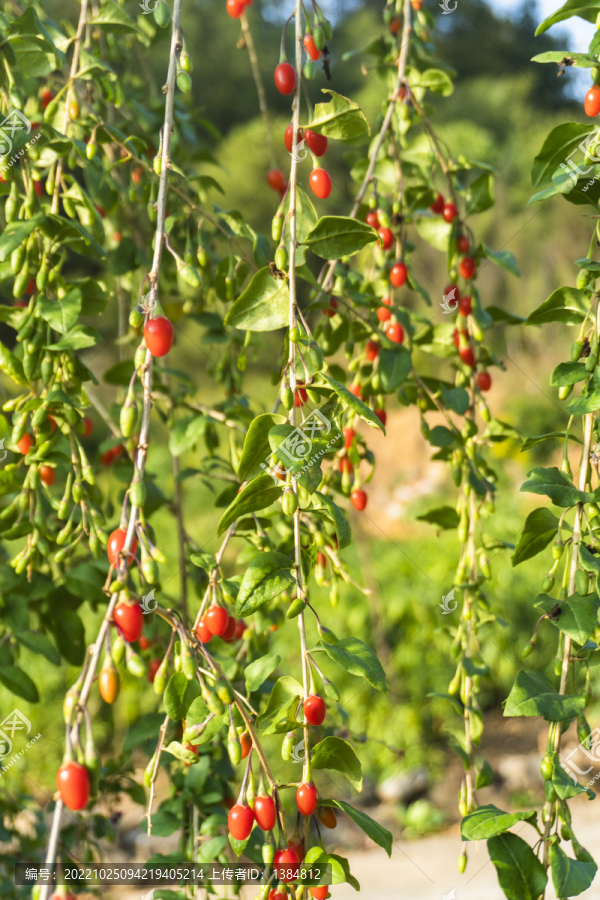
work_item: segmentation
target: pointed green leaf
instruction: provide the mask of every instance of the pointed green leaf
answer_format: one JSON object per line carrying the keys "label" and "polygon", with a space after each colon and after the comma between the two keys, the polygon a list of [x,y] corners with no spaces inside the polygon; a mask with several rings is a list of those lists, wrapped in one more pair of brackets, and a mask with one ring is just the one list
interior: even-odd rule
{"label": "pointed green leaf", "polygon": [[550,510],[544,507],[535,510],[527,516],[522,532],[513,555],[511,558],[513,567],[528,559],[532,558],[542,551],[556,537],[559,520]]}
{"label": "pointed green leaf", "polygon": [[512,833],[506,833],[489,839],[487,845],[490,858],[496,869],[499,884],[508,900],[538,900],[544,893],[548,879],[543,866],[529,845],[523,839]]}
{"label": "pointed green leaf", "polygon": [[550,848],[550,866],[553,885],[557,897],[564,898],[577,896],[590,888],[597,872],[597,866],[590,854],[582,848],[579,851],[579,855],[585,858],[573,859],[569,858],[555,839]]}
{"label": "pointed green leaf", "polygon": [[349,217],[337,216],[323,216],[307,235],[303,243],[307,246],[319,257],[330,260],[336,260],[344,256],[350,256],[362,250],[367,244],[376,242],[378,238],[376,230],[364,222]]}
{"label": "pointed green leaf", "polygon": [[539,672],[522,670],[518,673],[517,678],[505,703],[504,716],[508,717],[525,716],[541,716],[549,721],[554,721],[558,722],[570,719],[582,713],[585,706],[585,698],[571,695],[559,695],[550,681],[546,676]]}
{"label": "pointed green leaf", "polygon": [[332,644],[321,641],[319,645],[324,649],[333,661],[352,674],[365,678],[373,687],[385,694],[389,688],[382,666],[374,652],[365,644],[356,637],[349,637]]}
{"label": "pointed green leaf", "polygon": [[35,684],[29,676],[21,669],[15,666],[0,666],[0,682],[14,694],[22,698],[31,703],[35,703],[39,702],[39,696],[37,688]]}
{"label": "pointed green leaf", "polygon": [[319,103],[315,105],[312,121],[307,127],[328,137],[341,140],[351,140],[365,133],[370,134],[370,127],[365,115],[355,102],[333,91],[326,89],[321,89],[323,93],[330,94],[331,100],[327,103]]}
{"label": "pointed green leaf", "polygon": [[366,421],[382,430],[385,435],[385,428],[372,410],[361,400],[352,393],[342,384],[329,376],[322,374],[321,377],[339,396],[345,408],[350,408],[357,414]]}
{"label": "pointed green leaf", "polygon": [[57,650],[50,640],[46,635],[29,631],[25,631],[14,634],[17,641],[22,644],[35,653],[43,655],[52,663],[58,666],[61,662],[61,657]]}
{"label": "pointed green leaf", "polygon": [[52,300],[44,294],[38,295],[37,307],[42,318],[56,331],[64,335],[74,326],[81,311],[82,301],[81,291],[77,288],[70,291],[62,297]]}
{"label": "pointed green leaf", "polygon": [[350,545],[352,537],[351,528],[344,512],[330,497],[316,490],[312,499],[312,507],[315,509],[325,509],[334,525],[339,549],[343,549]]}
{"label": "pointed green leaf", "polygon": [[267,508],[280,497],[282,488],[273,484],[273,480],[270,475],[264,474],[258,476],[243,488],[226,510],[219,523],[217,534],[221,535],[235,520],[245,514]]}
{"label": "pointed green leaf", "polygon": [[244,674],[247,692],[251,693],[259,688],[270,675],[275,671],[281,660],[281,658],[277,655],[269,653],[256,660],[246,667]]}
{"label": "pointed green leaf", "polygon": [[253,613],[296,582],[291,570],[293,563],[287,556],[275,551],[266,551],[258,554],[250,563],[244,575],[236,601],[236,615],[243,618]]}
{"label": "pointed green leaf", "polygon": [[275,278],[271,275],[269,267],[265,267],[255,274],[247,287],[234,303],[225,318],[225,325],[237,328],[241,330],[262,332],[276,330],[289,325],[289,309],[290,301],[288,280],[284,278]]}
{"label": "pointed green leaf", "polygon": [[485,840],[503,833],[507,831],[520,821],[525,821],[535,826],[537,819],[537,814],[535,810],[523,812],[507,813],[490,804],[479,807],[474,811],[463,818],[461,825],[461,836],[463,840],[468,841]]}
{"label": "pointed green leaf", "polygon": [[578,502],[591,502],[595,500],[595,494],[577,490],[569,477],[556,467],[544,468],[538,467],[528,472],[528,480],[520,488],[521,492],[528,492],[548,496],[556,506],[567,508],[574,505]]}
{"label": "pointed green leaf", "polygon": [[393,835],[386,829],[361,810],[357,809],[344,801],[329,799],[323,799],[319,798],[319,804],[324,806],[337,808],[345,812],[368,837],[385,850],[388,856],[391,856],[393,841]]}
{"label": "pointed green leaf", "polygon": [[311,760],[311,769],[332,769],[340,772],[345,775],[356,790],[360,792],[362,788],[362,769],[361,764],[352,745],[347,741],[335,736],[327,736],[316,745]]}
{"label": "pointed green leaf", "polygon": [[[576,643],[583,645],[590,637],[598,622],[597,618],[600,600],[595,592],[585,596],[574,593],[564,601],[557,600],[544,594],[539,595],[536,599],[534,606],[548,613],[555,609],[554,617],[549,621],[560,630],[569,635]],[[598,563],[593,556],[588,554],[594,564],[594,568],[588,563],[584,568],[594,571],[599,571],[596,567]],[[582,544],[579,551],[589,553]]]}
{"label": "pointed green leaf", "polygon": [[185,675],[181,672],[176,672],[170,678],[164,693],[164,702],[166,712],[170,719],[178,721],[186,717],[189,708],[194,700],[201,695],[201,690],[197,681],[187,679]]}
{"label": "pointed green leaf", "polygon": [[270,734],[286,732],[294,727],[293,715],[298,704],[298,699],[304,696],[304,690],[302,685],[290,676],[284,676],[275,683],[264,711],[257,721],[258,728],[265,734]]}
{"label": "pointed green leaf", "polygon": [[238,478],[243,482],[260,473],[260,464],[268,465],[268,460],[271,454],[271,450],[268,437],[269,432],[275,425],[284,423],[286,420],[285,416],[267,413],[258,416],[252,421],[246,435],[238,470]]}

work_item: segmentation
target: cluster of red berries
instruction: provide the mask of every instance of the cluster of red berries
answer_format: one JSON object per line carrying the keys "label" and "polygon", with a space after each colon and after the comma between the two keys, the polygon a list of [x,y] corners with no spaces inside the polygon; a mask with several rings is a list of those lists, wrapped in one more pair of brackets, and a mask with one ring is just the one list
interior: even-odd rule
{"label": "cluster of red berries", "polygon": [[245,7],[252,4],[252,0],[227,0],[226,5],[226,9],[229,16],[235,19],[240,18],[245,9]]}
{"label": "cluster of red berries", "polygon": [[[297,147],[303,140],[314,157],[322,157],[328,150],[328,141],[327,137],[308,129],[298,128]],[[321,199],[326,199],[331,194],[331,179],[327,171],[318,166],[312,172],[309,179],[309,184],[314,194]],[[293,126],[291,122],[285,130],[284,141],[287,151],[292,154],[293,144]]]}
{"label": "cluster of red berries", "polygon": [[377,230],[382,248],[386,252],[391,249],[394,243],[394,237],[393,233],[389,227],[382,226],[380,222],[379,216],[377,211],[373,209],[368,212],[364,220],[372,227]]}
{"label": "cluster of red berries", "polygon": [[[55,480],[55,469],[49,465],[42,465],[39,470],[41,481],[47,486],[51,486]],[[34,443],[31,435],[27,431],[16,445],[19,452],[24,456],[28,453]],[[93,423],[87,416],[83,420],[84,429],[83,433],[84,437],[89,437],[93,430]],[[56,423],[52,416],[48,416],[51,426],[51,434],[56,430]]]}
{"label": "cluster of red berries", "polygon": [[246,629],[246,623],[242,620],[236,620],[235,617],[231,616],[224,607],[215,604],[211,606],[196,627],[196,636],[201,643],[205,644],[209,643],[213,636],[217,636],[228,643],[234,640],[239,640]]}
{"label": "cluster of red berries", "polygon": [[[350,499],[354,508],[358,511],[363,511],[366,507],[368,500],[368,494],[361,488],[355,488],[350,493]],[[353,469],[353,465],[348,455],[343,455],[338,462],[338,469],[341,474],[349,476]],[[352,428],[348,427],[343,429],[345,441],[345,450],[349,449],[355,437],[355,432]],[[385,426],[386,415],[384,410],[380,410],[375,413]],[[358,392],[349,388],[358,397],[360,393],[360,384]]]}

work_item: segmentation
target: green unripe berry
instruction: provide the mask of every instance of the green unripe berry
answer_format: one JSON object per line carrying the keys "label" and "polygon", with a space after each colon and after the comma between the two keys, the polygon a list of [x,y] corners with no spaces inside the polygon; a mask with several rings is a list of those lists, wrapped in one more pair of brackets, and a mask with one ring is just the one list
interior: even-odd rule
{"label": "green unripe berry", "polygon": [[316,66],[313,60],[307,59],[303,67],[303,74],[304,78],[308,80],[312,80],[316,77],[317,71]]}
{"label": "green unripe berry", "polygon": [[282,501],[282,508],[285,515],[292,517],[298,508],[298,496],[292,491],[286,491],[283,496]]}
{"label": "green unripe berry", "polygon": [[177,85],[182,92],[183,93],[190,93],[192,86],[192,80],[189,74],[185,71],[180,71],[177,77]]}
{"label": "green unripe berry", "polygon": [[323,25],[319,23],[316,23],[313,29],[313,38],[316,49],[322,51],[325,45],[326,41],[325,33]]}
{"label": "green unripe berry", "polygon": [[288,261],[288,256],[286,248],[283,246],[281,246],[276,249],[274,259],[276,267],[280,270],[285,269]]}

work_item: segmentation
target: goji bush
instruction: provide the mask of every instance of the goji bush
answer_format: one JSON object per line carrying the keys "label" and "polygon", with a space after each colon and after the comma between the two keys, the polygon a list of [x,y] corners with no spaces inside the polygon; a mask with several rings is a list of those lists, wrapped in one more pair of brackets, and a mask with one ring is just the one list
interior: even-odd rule
{"label": "goji bush", "polygon": [[[517,325],[521,320],[484,301],[477,276],[488,262],[519,275],[512,253],[493,250],[475,236],[474,217],[494,206],[494,171],[465,152],[454,158],[434,128],[428,95],[450,96],[453,78],[435,58],[433,16],[415,0],[385,5],[382,36],[362,51],[373,59],[382,84],[382,110],[372,126],[357,102],[333,90],[335,30],[315,1],[309,10],[296,0],[271,61],[257,58],[250,27],[251,3],[227,0],[227,15],[239,21],[265,127],[265,183],[274,202],[270,240],[236,212],[217,206],[218,181],[197,171],[197,160],[207,159],[192,116],[193,56],[182,28],[182,0],[162,1],[132,18],[118,2],[82,3],[75,31],[32,7],[0,18],[4,72],[1,112],[23,114],[0,185],[5,197],[0,272],[15,298],[0,314],[17,338],[0,344],[0,370],[13,381],[2,421],[12,460],[0,472],[2,540],[19,542],[2,567],[3,627],[0,681],[18,697],[38,702],[39,689],[20,663],[20,647],[80,670],[64,699],[65,751],[51,804],[52,824],[16,857],[52,863],[99,861],[98,837],[114,838],[121,794],[144,806],[148,835],[181,835],[178,853],[153,855],[149,864],[230,862],[238,856],[267,866],[260,898],[325,897],[344,881],[359,889],[346,858],[328,850],[327,833],[344,814],[390,855],[393,835],[331,785],[331,772],[360,792],[364,773],[353,740],[331,725],[331,707],[352,722],[333,680],[349,675],[382,694],[389,690],[384,667],[367,642],[354,635],[339,637],[327,626],[322,586],[334,607],[344,602],[344,584],[360,588],[351,574],[352,516],[369,515],[368,485],[375,465],[368,429],[386,431],[390,401],[416,408],[434,459],[448,463],[457,492],[456,504],[435,507],[419,518],[458,537],[453,595],[461,609],[459,623],[442,629],[455,670],[446,693],[431,697],[460,718],[452,743],[465,767],[459,795],[463,843],[458,870],[466,869],[468,841],[486,839],[503,891],[509,898],[542,896],[549,864],[558,896],[575,896],[591,883],[596,865],[574,839],[566,800],[578,791],[558,765],[561,727],[577,717],[581,740],[590,733],[584,715],[589,678],[581,694],[565,694],[571,663],[586,676],[599,603],[593,586],[596,502],[592,478],[595,376],[598,352],[592,245],[576,287],[557,290],[528,321],[582,322],[580,339],[552,377],[564,400],[578,381],[586,381],[563,439],[576,438],[575,416],[583,415],[583,465],[576,489],[565,452],[563,469],[535,469],[525,487],[566,509],[560,521],[545,508],[530,515],[512,561],[522,562],[554,541],[555,560],[537,607],[560,633],[558,692],[542,674],[520,672],[504,715],[542,715],[552,723],[542,769],[547,786],[540,835],[543,858],[509,828],[523,820],[538,828],[535,811],[513,814],[478,804],[477,791],[493,781],[490,763],[477,752],[483,730],[482,681],[494,679],[484,660],[482,627],[496,620],[494,599],[486,594],[491,557],[511,545],[488,537],[485,520],[494,513],[496,481],[489,448],[513,436],[514,429],[492,415],[486,398],[503,366],[485,332],[498,323]],[[558,164],[592,129],[571,124],[554,129],[534,165],[534,182],[579,203],[596,195],[566,181]],[[155,696],[110,758],[95,747],[96,711],[125,699]],[[200,547],[189,533],[194,514],[183,501],[190,478],[218,488],[214,509],[215,542]],[[358,191],[345,216],[326,214],[339,189],[326,168],[330,143],[343,142]],[[196,325],[204,329],[211,391],[177,365],[177,351]],[[279,169],[264,85],[268,77],[291,106],[291,122],[278,138],[290,165]],[[113,319],[120,360],[101,374],[116,394],[109,410],[98,396],[95,362],[107,337],[96,329]],[[246,375],[261,352],[271,353],[277,397],[271,410],[253,397]],[[448,275],[432,303],[417,251],[420,240],[444,255]],[[178,597],[167,599],[164,521],[158,511],[170,513],[177,538]],[[321,884],[304,885],[280,870],[300,864],[330,867]],[[139,64],[167,40],[170,51],[156,82]],[[167,455],[174,475],[172,501],[155,484]],[[83,605],[92,594],[96,617],[87,644]],[[196,447],[199,469],[180,469],[180,456]],[[160,774],[169,778],[170,795],[155,809]],[[134,749],[146,761],[142,787],[130,755]],[[549,597],[561,559],[564,565],[561,596]],[[301,760],[302,774],[289,782],[284,764]],[[288,659],[274,652],[273,639],[284,633]],[[108,435],[92,455],[94,427]],[[574,861],[561,850],[560,839],[573,841]],[[201,399],[219,391],[225,399],[210,404]],[[6,804],[6,823],[17,815],[12,801]],[[591,545],[580,540],[585,520]]]}

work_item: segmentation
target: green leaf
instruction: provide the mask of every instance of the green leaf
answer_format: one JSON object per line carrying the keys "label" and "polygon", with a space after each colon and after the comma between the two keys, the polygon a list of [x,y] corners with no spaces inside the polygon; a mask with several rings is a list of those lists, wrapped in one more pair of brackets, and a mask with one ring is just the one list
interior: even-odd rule
{"label": "green leaf", "polygon": [[551,374],[550,385],[555,386],[564,386],[576,383],[583,380],[588,377],[590,373],[585,369],[585,364],[577,362],[564,362],[555,367]]}
{"label": "green leaf", "polygon": [[556,896],[562,898],[577,896],[590,888],[595,877],[598,867],[589,853],[580,847],[579,856],[585,855],[585,859],[573,859],[567,856],[560,846],[557,839],[550,846],[550,867],[552,880]]}
{"label": "green leaf", "polygon": [[448,249],[448,245],[450,234],[452,230],[452,224],[445,222],[441,216],[430,217],[424,216],[417,219],[415,224],[417,232],[422,239],[436,250],[446,253]]}
{"label": "green leaf", "polygon": [[584,393],[570,401],[566,408],[567,412],[572,415],[584,415],[589,412],[593,412],[600,408],[600,389],[596,389],[588,393]]}
{"label": "green leaf", "polygon": [[431,510],[421,515],[415,517],[416,520],[423,521],[436,526],[441,529],[446,530],[457,528],[461,519],[453,507],[443,506]]}
{"label": "green leaf", "polygon": [[538,900],[544,893],[548,879],[543,866],[529,845],[522,839],[513,833],[507,833],[488,839],[487,846],[490,858],[496,869],[499,885],[508,900]]}
{"label": "green leaf", "polygon": [[52,300],[44,294],[38,295],[37,306],[42,318],[56,331],[64,335],[74,326],[81,311],[82,302],[81,291],[77,288],[70,291],[62,297]]}
{"label": "green leaf", "polygon": [[[597,617],[600,601],[596,592],[582,597],[579,593],[574,593],[564,601],[554,599],[544,594],[539,595],[534,605],[549,614],[556,606],[560,611],[557,617],[550,620],[557,628],[571,637],[576,643],[583,645],[589,639],[597,624]],[[598,571],[598,561],[590,554],[592,565],[581,560],[587,570]],[[586,551],[585,547],[581,544],[579,552]]]}
{"label": "green leaf", "polygon": [[362,788],[362,769],[361,764],[351,744],[347,741],[335,736],[327,736],[316,745],[311,760],[311,769],[332,769],[340,772],[345,775],[356,790],[360,792]]}
{"label": "green leaf", "polygon": [[325,509],[333,523],[335,528],[338,545],[338,549],[343,549],[351,544],[352,536],[352,531],[345,514],[341,508],[328,496],[316,490],[312,498],[312,507],[315,509]]}
{"label": "green leaf", "polygon": [[241,482],[249,480],[253,476],[260,473],[260,463],[267,464],[271,451],[268,435],[271,428],[286,421],[285,416],[268,413],[256,416],[252,421],[246,435],[238,470],[238,477]]}
{"label": "green leaf", "polygon": [[98,331],[90,326],[86,326],[76,325],[68,332],[56,343],[51,345],[47,345],[47,349],[50,349],[55,352],[68,350],[73,351],[94,346],[102,340],[102,338]]}
{"label": "green leaf", "polygon": [[361,400],[353,394],[342,384],[329,376],[322,374],[321,377],[337,394],[340,398],[345,408],[350,408],[363,419],[381,429],[385,435],[385,428],[372,410]]}
{"label": "green leaf", "polygon": [[102,375],[102,380],[108,384],[126,387],[128,386],[135,370],[133,359],[128,359],[118,363],[108,368]]}
{"label": "green leaf", "polygon": [[520,271],[516,262],[515,255],[511,252],[506,250],[494,251],[484,244],[481,245],[481,246],[485,255],[489,260],[510,273],[518,277],[521,275]]}
{"label": "green leaf", "polygon": [[29,631],[14,634],[17,641],[22,644],[35,653],[45,656],[51,663],[58,666],[61,662],[61,657],[55,647],[46,635]]}
{"label": "green leaf", "polygon": [[128,730],[123,743],[123,751],[127,753],[147,740],[151,738],[155,739],[164,720],[164,715],[157,713],[147,713],[131,726]]}
{"label": "green leaf", "polygon": [[31,703],[35,703],[39,702],[39,696],[37,688],[35,684],[29,676],[21,669],[14,666],[0,666],[0,682],[14,694],[22,698]]}
{"label": "green leaf", "polygon": [[[270,446],[278,460],[282,462],[289,472],[297,478],[301,485],[312,494],[322,481],[321,462],[324,455],[339,449],[343,446],[343,435],[341,431],[333,431],[330,421],[324,417],[328,424],[328,432],[323,420],[311,413],[297,428],[290,424],[275,425],[269,432]],[[324,434],[320,433],[322,426]]]}
{"label": "green leaf", "polygon": [[588,53],[574,53],[570,51],[547,51],[533,57],[531,61],[539,63],[555,63],[560,64],[564,59],[572,66],[586,68],[598,67],[598,58]]}
{"label": "green leaf", "polygon": [[504,716],[508,717],[527,716],[541,716],[549,721],[554,721],[558,722],[575,717],[583,711],[585,704],[585,698],[571,695],[559,695],[550,681],[546,676],[538,672],[521,670],[505,703]]}
{"label": "green leaf", "polygon": [[125,11],[112,0],[105,0],[99,10],[96,16],[91,20],[90,24],[100,28],[109,33],[118,33],[122,34],[131,33],[140,33],[135,23]]}
{"label": "green leaf", "polygon": [[497,836],[507,831],[520,821],[524,821],[536,826],[537,814],[535,810],[523,812],[507,813],[490,804],[479,807],[474,811],[463,818],[461,825],[461,838],[466,841],[472,841],[485,840]]}
{"label": "green leaf", "polygon": [[270,675],[275,671],[281,660],[281,658],[277,655],[269,653],[256,660],[246,667],[244,674],[247,692],[251,693],[259,688]]}
{"label": "green leaf", "polygon": [[389,688],[382,666],[374,652],[365,644],[356,637],[349,637],[332,644],[321,641],[319,645],[324,649],[333,661],[352,674],[363,677],[374,687],[382,693],[386,693]]}
{"label": "green leaf", "polygon": [[175,741],[171,741],[165,748],[166,752],[171,754],[181,761],[191,765],[198,762],[198,757],[194,752],[187,749],[179,742]]}
{"label": "green leaf", "polygon": [[13,250],[20,246],[23,242],[45,219],[44,214],[40,213],[30,219],[12,222],[7,224],[0,237],[0,263],[8,259]]}
{"label": "green leaf", "polygon": [[289,325],[289,283],[287,279],[276,279],[271,275],[269,267],[265,267],[255,274],[247,287],[234,303],[225,318],[225,324],[242,330],[263,332],[276,330]]}
{"label": "green leaf", "polygon": [[[569,756],[565,764],[561,763],[558,753],[554,752],[552,755],[553,766],[552,781],[552,785],[556,791],[558,797],[563,800],[567,800],[582,793],[588,794],[589,799],[593,799],[594,794],[591,790],[580,785],[576,780],[576,774],[572,772],[572,768],[569,765]],[[588,773],[593,771],[593,766],[589,766]]]}
{"label": "green leaf", "polygon": [[291,571],[293,564],[289,558],[281,553],[274,551],[265,551],[258,554],[250,563],[244,575],[236,601],[236,615],[243,618],[253,613],[295,583],[295,579]]}
{"label": "green leaf", "polygon": [[258,728],[265,734],[272,734],[285,732],[293,728],[295,722],[293,715],[299,698],[304,696],[304,689],[296,680],[289,676],[284,676],[275,683],[264,711],[257,721]]}
{"label": "green leaf", "polygon": [[590,22],[594,22],[600,5],[596,0],[568,0],[565,4],[556,10],[539,25],[535,33],[536,36],[546,31],[555,24],[576,15]]}
{"label": "green leaf", "polygon": [[570,122],[559,125],[553,129],[546,138],[540,151],[534,160],[531,173],[532,183],[535,187],[539,187],[551,180],[553,174],[566,160],[592,130],[591,124],[577,124]]}
{"label": "green leaf", "polygon": [[195,553],[190,556],[190,561],[196,566],[204,569],[209,572],[216,567],[216,561],[214,555],[203,553]]}
{"label": "green leaf", "polygon": [[345,812],[368,837],[385,850],[388,856],[391,856],[393,841],[393,835],[386,829],[361,810],[357,809],[344,801],[331,799],[323,799],[319,798],[320,805],[337,808]]}
{"label": "green leaf", "polygon": [[445,426],[439,425],[431,429],[429,435],[429,441],[432,446],[442,448],[451,446],[455,440],[455,434]]}
{"label": "green leaf", "polygon": [[466,215],[480,213],[490,208],[494,205],[493,187],[493,177],[490,173],[484,172],[475,179],[470,185],[467,192],[466,201]]}
{"label": "green leaf", "polygon": [[528,480],[521,486],[520,491],[548,496],[556,506],[566,508],[574,505],[578,502],[591,502],[595,500],[595,494],[577,490],[566,474],[560,471],[557,467],[545,468],[538,467],[528,472]]}
{"label": "green leaf", "polygon": [[446,71],[436,68],[431,68],[424,71],[416,76],[414,86],[416,87],[427,88],[433,92],[445,97],[450,96],[454,90],[454,84]]}
{"label": "green leaf", "polygon": [[203,414],[182,417],[174,422],[169,435],[169,450],[173,456],[179,456],[193,448],[194,446],[206,432],[207,423],[207,419]]}
{"label": "green leaf", "polygon": [[274,486],[272,478],[267,474],[257,476],[243,488],[221,517],[218,527],[217,535],[221,535],[236,519],[246,514],[267,508],[280,497],[282,488],[278,486]]}
{"label": "green leaf", "polygon": [[319,257],[330,260],[337,260],[344,256],[350,256],[362,250],[367,244],[376,242],[378,238],[376,230],[364,222],[349,217],[337,216],[324,216],[318,220],[317,224],[307,235],[303,243],[307,246]]}
{"label": "green leaf", "polygon": [[[533,436],[528,437],[522,444],[521,448],[521,452],[524,452],[537,444],[553,438],[564,438],[567,436],[567,432],[563,431],[555,431],[546,434]],[[583,442],[575,435],[569,432],[568,435],[568,439],[580,444]]]}
{"label": "green leaf", "polygon": [[[296,239],[299,245],[296,254],[296,275],[309,273],[313,281],[315,280],[305,265],[306,247],[302,245],[306,237],[319,221],[313,202],[298,183],[296,198]],[[290,247],[290,229],[286,227],[284,238],[285,246],[289,257]],[[284,217],[289,213],[290,192],[288,192],[284,205]]]}
{"label": "green leaf", "polygon": [[502,323],[508,325],[521,325],[526,322],[526,317],[519,316],[509,312],[497,306],[492,305],[486,307],[485,311],[491,318],[493,323]]}
{"label": "green leaf", "polygon": [[85,630],[82,620],[76,612],[70,609],[63,608],[57,616],[52,620],[51,625],[57,647],[62,656],[73,665],[82,665],[85,654]]}
{"label": "green leaf", "polygon": [[166,712],[170,719],[177,721],[185,718],[192,701],[202,694],[199,684],[195,680],[189,681],[182,672],[176,672],[170,678],[164,693],[164,703]]}
{"label": "green leaf", "polygon": [[575,325],[583,321],[590,304],[589,296],[583,292],[571,287],[563,287],[556,290],[536,309],[527,317],[526,325],[545,325],[549,322],[561,322],[567,325]]}
{"label": "green leaf", "polygon": [[411,354],[406,350],[402,348],[396,350],[382,347],[379,352],[378,371],[382,388],[385,393],[389,393],[397,389],[404,381],[410,372],[412,364]]}
{"label": "green leaf", "polygon": [[[319,884],[338,884],[346,882],[350,883],[356,890],[361,890],[358,882],[350,874],[348,861],[334,854],[328,854],[320,846],[313,846],[306,855],[303,861],[303,867],[310,871],[310,869],[322,869]],[[303,883],[301,878],[298,883]]]}
{"label": "green leaf", "polygon": [[535,510],[527,516],[521,535],[511,559],[513,567],[528,559],[532,558],[542,551],[556,537],[559,520],[551,511],[545,508]]}
{"label": "green leaf", "polygon": [[580,543],[579,548],[579,559],[582,566],[589,572],[600,574],[600,558],[595,555],[589,550],[585,544]]}
{"label": "green leaf", "polygon": [[333,91],[326,89],[321,89],[323,93],[331,95],[331,100],[327,103],[319,103],[315,105],[312,121],[307,127],[330,138],[342,140],[351,140],[365,133],[370,134],[370,127],[365,115],[355,102]]}

